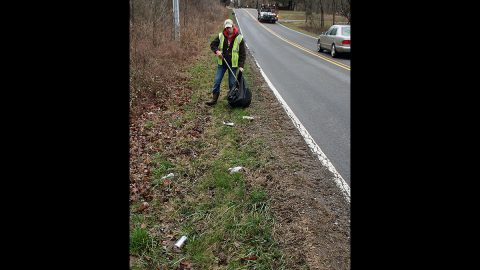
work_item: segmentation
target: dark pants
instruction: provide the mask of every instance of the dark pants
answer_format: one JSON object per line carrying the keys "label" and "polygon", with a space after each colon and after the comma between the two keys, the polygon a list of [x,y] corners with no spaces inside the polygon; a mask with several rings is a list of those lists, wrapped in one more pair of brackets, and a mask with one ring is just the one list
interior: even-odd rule
{"label": "dark pants", "polygon": [[[217,68],[212,93],[220,93],[220,85],[223,78],[225,72],[229,72],[229,89],[232,89],[235,85],[235,78],[226,65],[217,65]],[[232,67],[232,71],[236,74],[237,68]]]}

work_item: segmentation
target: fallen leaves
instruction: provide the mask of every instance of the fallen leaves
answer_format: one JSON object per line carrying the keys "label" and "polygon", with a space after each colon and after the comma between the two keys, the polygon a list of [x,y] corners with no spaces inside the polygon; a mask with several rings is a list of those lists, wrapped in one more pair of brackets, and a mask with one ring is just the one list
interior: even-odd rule
{"label": "fallen leaves", "polygon": [[140,212],[142,212],[149,207],[149,206],[148,202],[143,202],[140,206],[137,211]]}
{"label": "fallen leaves", "polygon": [[227,255],[226,257],[225,253],[221,252],[217,255],[218,260],[218,264],[221,265],[226,265],[227,263]]}
{"label": "fallen leaves", "polygon": [[179,266],[178,270],[183,270],[192,269],[192,263],[188,261],[182,261]]}
{"label": "fallen leaves", "polygon": [[172,181],[169,179],[165,179],[163,182],[163,186],[166,187],[170,185],[171,185]]}
{"label": "fallen leaves", "polygon": [[245,257],[239,259],[242,261],[248,261],[255,260],[259,259],[255,256],[251,256],[249,257]]}

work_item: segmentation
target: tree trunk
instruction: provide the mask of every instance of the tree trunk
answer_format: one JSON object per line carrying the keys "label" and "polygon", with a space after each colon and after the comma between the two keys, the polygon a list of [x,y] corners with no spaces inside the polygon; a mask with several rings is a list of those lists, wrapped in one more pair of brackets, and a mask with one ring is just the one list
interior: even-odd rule
{"label": "tree trunk", "polygon": [[305,24],[307,24],[308,10],[306,1],[308,0],[304,0],[303,3],[304,1],[305,15]]}
{"label": "tree trunk", "polygon": [[311,26],[313,22],[313,0],[306,0],[304,1],[305,5],[305,23],[306,25],[309,20]]}
{"label": "tree trunk", "polygon": [[336,0],[332,0],[333,4],[332,2],[333,6],[333,25],[335,25],[335,20],[336,6]]}
{"label": "tree trunk", "polygon": [[186,21],[187,15],[187,8],[188,0],[185,0],[184,9],[184,15],[183,13],[184,23],[183,22],[184,27],[183,27],[185,30],[187,19]]}
{"label": "tree trunk", "polygon": [[346,0],[342,0],[341,2],[340,0],[340,9],[341,15],[347,18],[349,25],[351,22],[351,11],[350,13],[351,2],[350,0],[344,1]]}
{"label": "tree trunk", "polygon": [[324,24],[324,15],[323,2],[321,1],[319,2],[320,6],[320,27],[322,30],[323,32]]}

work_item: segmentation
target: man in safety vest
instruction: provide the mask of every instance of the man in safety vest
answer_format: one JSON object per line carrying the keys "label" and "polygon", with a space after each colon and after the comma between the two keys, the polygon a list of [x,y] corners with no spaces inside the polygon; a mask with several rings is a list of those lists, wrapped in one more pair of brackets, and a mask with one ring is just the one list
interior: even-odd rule
{"label": "man in safety vest", "polygon": [[[246,57],[245,46],[243,36],[238,33],[238,28],[233,25],[233,20],[227,19],[224,23],[224,31],[217,36],[210,44],[211,49],[216,55],[218,57],[217,62],[218,63],[212,92],[213,96],[211,101],[205,103],[210,106],[216,105],[220,92],[220,85],[224,75],[228,68],[223,59],[225,59],[232,69],[235,74],[238,68],[242,73]],[[235,79],[229,70],[229,88],[232,89],[235,85]]]}

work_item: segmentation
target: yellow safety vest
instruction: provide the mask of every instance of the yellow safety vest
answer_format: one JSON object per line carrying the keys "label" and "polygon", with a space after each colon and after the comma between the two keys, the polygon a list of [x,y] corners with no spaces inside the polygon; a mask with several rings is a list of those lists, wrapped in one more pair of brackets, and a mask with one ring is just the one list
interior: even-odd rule
{"label": "yellow safety vest", "polygon": [[[239,53],[239,45],[244,37],[240,34],[235,38],[232,51],[232,67],[238,67]],[[224,33],[219,33],[220,45],[219,50],[223,52],[223,45],[225,37],[223,34]],[[221,65],[223,64],[221,59],[217,57],[218,59],[218,64]]]}

